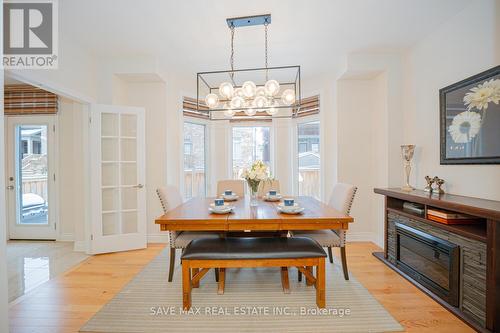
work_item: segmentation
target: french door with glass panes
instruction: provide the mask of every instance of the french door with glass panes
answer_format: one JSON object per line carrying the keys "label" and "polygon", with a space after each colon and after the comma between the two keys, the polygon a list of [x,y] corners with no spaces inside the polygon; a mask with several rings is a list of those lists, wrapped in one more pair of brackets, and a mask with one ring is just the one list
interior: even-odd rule
{"label": "french door with glass panes", "polygon": [[12,116],[6,118],[6,131],[7,135],[6,142],[7,180],[6,178],[7,190],[8,230],[10,239],[30,239],[53,240],[57,239],[56,226],[56,206],[55,144],[56,116]]}
{"label": "french door with glass panes", "polygon": [[92,216],[91,239],[89,250],[91,254],[122,251],[146,247],[145,180],[145,121],[143,108],[103,105],[91,105],[91,144],[90,148],[91,160],[91,194]]}

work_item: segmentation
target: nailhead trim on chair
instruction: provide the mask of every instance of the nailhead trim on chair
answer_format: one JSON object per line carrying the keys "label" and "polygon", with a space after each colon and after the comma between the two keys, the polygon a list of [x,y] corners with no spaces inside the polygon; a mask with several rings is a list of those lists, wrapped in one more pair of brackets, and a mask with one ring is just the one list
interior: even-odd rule
{"label": "nailhead trim on chair", "polygon": [[[339,236],[340,240],[340,245],[341,247],[345,246],[346,240],[346,230],[340,229],[342,230],[331,230],[334,232]],[[346,213],[346,215],[349,215],[355,196],[355,195],[357,191],[357,187],[354,187],[354,190],[351,197]]]}
{"label": "nailhead trim on chair", "polygon": [[[169,241],[169,246],[172,248],[182,248],[180,247],[176,247],[175,244],[175,240],[177,237],[177,232],[173,231],[168,231]],[[163,210],[165,215],[168,212],[167,203],[163,201],[162,196],[159,189],[156,189],[157,197],[158,195]]]}

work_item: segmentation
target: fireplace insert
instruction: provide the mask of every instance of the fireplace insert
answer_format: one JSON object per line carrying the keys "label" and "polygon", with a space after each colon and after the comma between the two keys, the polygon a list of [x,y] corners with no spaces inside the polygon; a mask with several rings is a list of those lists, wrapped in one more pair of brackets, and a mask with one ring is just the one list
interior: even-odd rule
{"label": "fireplace insert", "polygon": [[451,305],[458,306],[459,302],[459,246],[424,232],[400,223],[396,223],[396,234],[397,238],[396,247],[396,266],[415,280]]}

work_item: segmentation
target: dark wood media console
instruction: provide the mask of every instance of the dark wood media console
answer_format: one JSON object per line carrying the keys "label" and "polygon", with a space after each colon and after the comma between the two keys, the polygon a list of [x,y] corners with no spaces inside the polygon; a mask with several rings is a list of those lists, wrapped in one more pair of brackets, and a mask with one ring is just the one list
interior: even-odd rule
{"label": "dark wood media console", "polygon": [[[374,255],[426,293],[476,330],[482,332],[500,332],[500,201],[496,201],[448,194],[435,195],[419,190],[408,192],[395,188],[384,189],[376,188],[374,192],[385,196],[384,252],[375,252]],[[435,208],[470,215],[478,219],[477,223],[464,225],[448,225],[426,219],[427,208]],[[402,208],[405,202],[419,204],[424,209],[422,214]]]}

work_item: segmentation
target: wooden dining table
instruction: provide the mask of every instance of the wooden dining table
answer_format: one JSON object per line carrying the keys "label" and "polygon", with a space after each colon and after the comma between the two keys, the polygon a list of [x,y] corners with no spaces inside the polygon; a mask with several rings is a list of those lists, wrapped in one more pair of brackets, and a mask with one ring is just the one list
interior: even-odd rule
{"label": "wooden dining table", "polygon": [[[251,206],[249,196],[227,203],[235,207],[230,214],[214,214],[209,211],[210,204],[214,202],[214,198],[207,198],[195,197],[182,204],[156,219],[155,223],[159,225],[161,231],[220,231],[222,238],[226,233],[239,231],[250,232],[276,231],[283,236],[287,235],[289,231],[300,230],[343,229],[348,229],[350,223],[354,221],[352,217],[344,214],[310,196],[301,196],[293,198],[304,210],[299,214],[295,215],[280,213],[277,207],[280,201],[272,202],[258,199],[258,206]],[[284,293],[289,293],[288,270],[283,266],[281,274],[283,289]]]}

